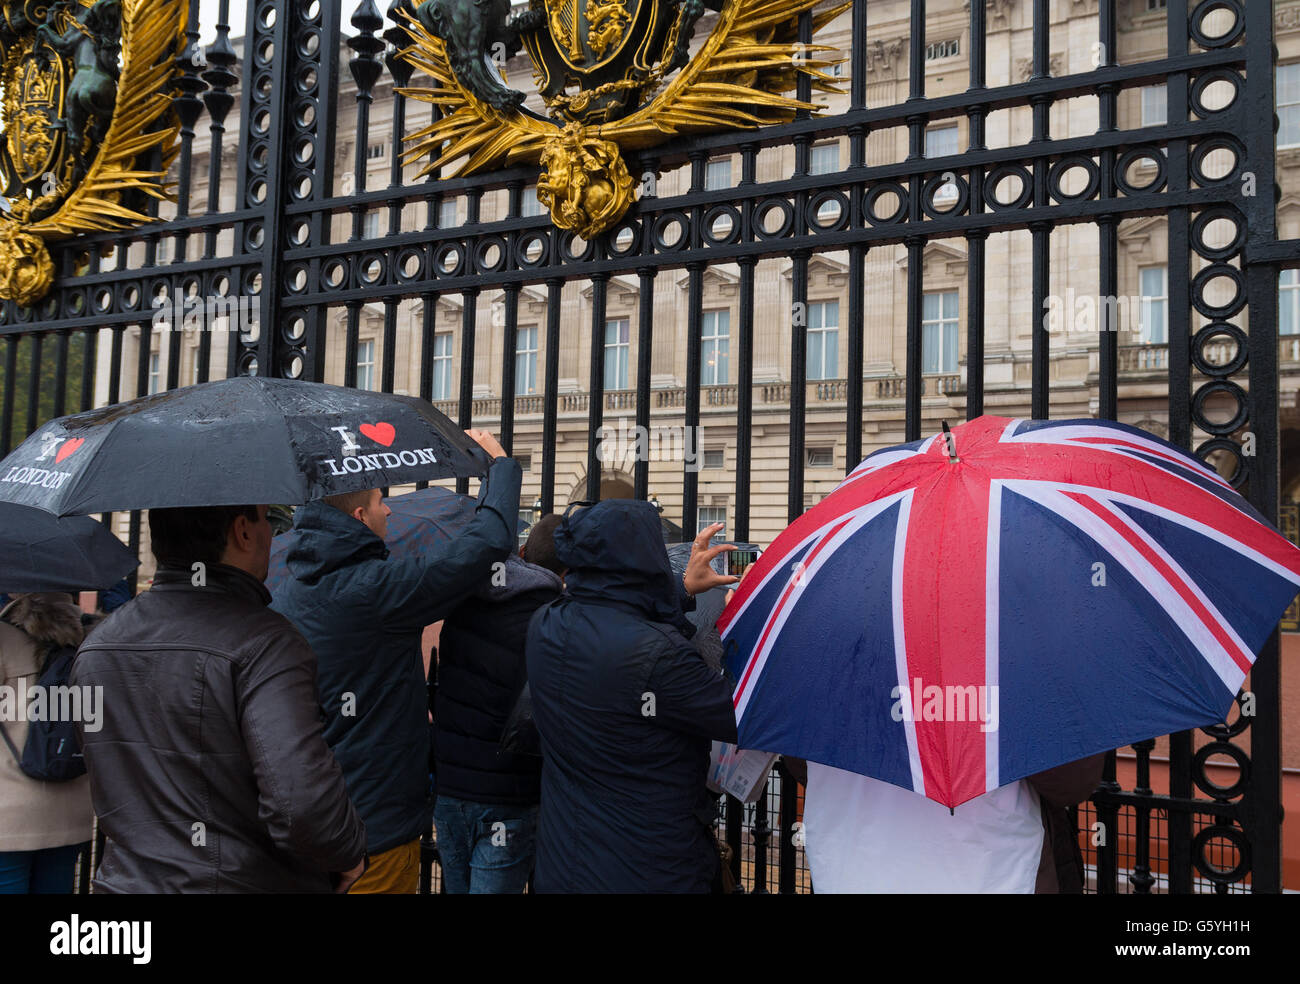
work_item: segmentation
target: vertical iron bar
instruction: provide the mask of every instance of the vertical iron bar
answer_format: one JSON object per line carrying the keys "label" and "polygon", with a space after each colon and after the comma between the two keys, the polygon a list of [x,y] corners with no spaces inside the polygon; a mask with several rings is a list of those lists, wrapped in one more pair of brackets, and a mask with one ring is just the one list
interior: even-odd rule
{"label": "vertical iron bar", "polygon": [[563,280],[559,278],[547,279],[546,377],[544,391],[543,435],[542,442],[543,457],[542,476],[540,496],[544,514],[555,512],[555,479],[558,402],[558,384],[561,330],[561,308]]}
{"label": "vertical iron bar", "polygon": [[[463,303],[460,354],[460,381],[458,411],[459,428],[469,429],[473,426],[472,411],[477,313],[477,302],[480,290],[476,287],[465,289],[462,296]],[[456,482],[456,491],[460,494],[468,494],[469,481],[468,477],[457,477]]]}
{"label": "vertical iron bar", "polygon": [[[521,285],[517,282],[510,282],[504,286],[504,307],[505,323],[502,341],[502,368],[500,434],[500,442],[508,454],[513,453],[515,398],[517,390],[516,367],[518,343],[518,307]],[[515,181],[509,184],[507,217],[512,219],[520,216],[522,209],[523,182]],[[505,269],[513,268],[513,249],[507,248],[505,260]]]}
{"label": "vertical iron bar", "polygon": [[778,851],[778,893],[783,894],[794,894],[796,887],[796,851],[794,842],[797,811],[797,781],[786,768],[783,760],[779,760],[778,770],[781,787],[779,800],[780,836]]}
{"label": "vertical iron bar", "polygon": [[[703,263],[692,263],[687,265],[688,277],[688,312],[686,346],[686,381],[684,418],[685,434],[698,435],[700,416],[700,394],[702,367],[702,352]],[[693,462],[688,460],[683,462],[683,487],[681,537],[684,542],[693,539],[698,530],[698,459]],[[687,447],[694,447],[699,455],[699,440],[688,437],[684,442]]]}
{"label": "vertical iron bar", "polygon": [[[638,346],[637,355],[636,418],[637,434],[649,434],[651,393],[654,316],[654,292],[656,280],[656,269],[652,267],[640,267],[637,271],[639,279],[638,308]],[[647,500],[649,492],[649,463],[647,455],[638,455],[634,464],[634,499]]]}
{"label": "vertical iron bar", "polygon": [[15,398],[18,385],[17,355],[20,336],[11,332],[5,336],[5,384],[0,411],[0,457],[7,455],[13,446],[12,437],[15,407]]}
{"label": "vertical iron bar", "polygon": [[27,411],[24,438],[35,431],[38,425],[40,413],[41,379],[40,379],[44,334],[40,331],[35,331],[28,336],[30,356]]}
{"label": "vertical iron bar", "polygon": [[94,328],[87,328],[82,333],[83,356],[81,386],[79,400],[79,411],[85,411],[91,408],[94,397],[93,391],[96,368],[97,347],[98,329]]}
{"label": "vertical iron bar", "polygon": [[[1102,301],[1098,327],[1099,404],[1098,413],[1101,419],[1116,420],[1118,416],[1118,333],[1122,326],[1111,323],[1112,312],[1116,312],[1119,289],[1118,266],[1118,220],[1108,213],[1098,219],[1099,249],[1099,284]],[[1103,0],[1099,5],[1099,43],[1101,47],[1099,69],[1115,65],[1117,38],[1115,0]],[[1099,133],[1115,132],[1118,124],[1117,87],[1110,82],[1098,86],[1099,100]],[[1115,169],[1117,157],[1113,148],[1103,148],[1100,153],[1100,199],[1110,201],[1116,197]],[[1107,303],[1114,298],[1117,304]]]}
{"label": "vertical iron bar", "polygon": [[753,401],[753,366],[755,258],[747,257],[740,260],[737,386],[736,483],[732,536],[735,541],[748,543],[750,536]]}
{"label": "vertical iron bar", "polygon": [[53,417],[60,417],[64,415],[66,406],[67,376],[71,330],[61,329],[56,332],[56,372],[53,399]]}
{"label": "vertical iron bar", "polygon": [[807,383],[808,252],[801,249],[792,256],[792,303],[795,315],[791,320],[791,352],[789,438],[789,477],[787,507],[787,522],[794,522],[804,511],[805,426]]}
{"label": "vertical iron bar", "polygon": [[[1050,395],[1050,337],[1043,324],[1050,288],[1050,260],[1051,224],[1044,222],[1030,223],[1032,243],[1031,355],[1032,373],[1031,414],[1036,420],[1049,417]],[[1050,0],[1034,0],[1033,15],[1033,61],[1032,80],[1050,77]],[[1032,142],[1037,146],[1049,139],[1050,96],[1043,95],[1032,97],[1033,126]],[[1033,164],[1033,204],[1035,208],[1046,208],[1050,205],[1049,178],[1049,161],[1044,157],[1037,157]]]}
{"label": "vertical iron bar", "polygon": [[[753,357],[755,274],[757,259],[750,257],[740,259],[740,280],[738,296],[739,334],[737,390],[736,499],[733,520],[733,534],[736,540],[744,542],[750,538],[753,403]],[[757,145],[741,144],[741,187],[750,188],[756,183]],[[746,242],[754,241],[753,199],[746,199],[741,216],[741,239]]]}
{"label": "vertical iron bar", "polygon": [[[914,441],[920,439],[922,426],[921,409],[923,390],[922,367],[922,353],[923,260],[924,239],[913,237],[905,240],[908,252],[907,273],[906,374],[905,387],[905,441]],[[920,184],[913,184],[913,195],[920,194]]]}
{"label": "vertical iron bar", "polygon": [[[1190,219],[1187,207],[1172,208],[1167,215],[1167,313],[1169,440],[1179,447],[1191,448],[1191,337],[1192,333]],[[1168,866],[1171,892],[1190,894],[1193,888],[1192,817],[1190,811],[1170,810],[1168,821]],[[1181,798],[1192,798],[1192,731],[1169,735],[1169,794]],[[1186,56],[1189,44],[1187,0],[1170,0],[1167,11],[1167,57],[1174,58]],[[1174,139],[1167,148],[1167,194],[1185,193],[1190,185],[1188,145],[1186,139]],[[1188,74],[1181,72],[1169,74],[1166,81],[1167,121],[1174,127],[1188,121]],[[1145,831],[1139,830],[1139,846],[1145,838]]]}
{"label": "vertical iron bar", "polygon": [[[968,421],[984,413],[984,355],[985,275],[987,230],[977,230],[967,233],[967,349],[966,414]],[[977,92],[986,88],[987,21],[985,3],[975,2],[970,5],[970,63],[968,91]],[[969,139],[968,150],[973,153],[987,149],[985,130],[987,109],[979,105],[968,112]],[[969,174],[970,215],[978,215],[984,213],[984,166],[973,165]]]}
{"label": "vertical iron bar", "polygon": [[597,273],[591,277],[592,295],[588,406],[587,500],[594,503],[599,501],[602,470],[599,435],[603,426],[604,382],[603,364],[608,273]]}

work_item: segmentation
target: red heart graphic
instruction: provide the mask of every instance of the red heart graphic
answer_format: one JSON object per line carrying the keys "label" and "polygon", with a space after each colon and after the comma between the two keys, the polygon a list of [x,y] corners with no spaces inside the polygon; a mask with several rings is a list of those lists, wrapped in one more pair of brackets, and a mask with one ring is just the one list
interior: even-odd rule
{"label": "red heart graphic", "polygon": [[360,425],[359,430],[365,436],[386,447],[391,446],[395,438],[395,428],[387,422],[380,422],[374,425],[366,424]]}
{"label": "red heart graphic", "polygon": [[59,463],[76,451],[84,442],[83,438],[66,440],[60,447],[56,454],[55,459],[56,463]]}

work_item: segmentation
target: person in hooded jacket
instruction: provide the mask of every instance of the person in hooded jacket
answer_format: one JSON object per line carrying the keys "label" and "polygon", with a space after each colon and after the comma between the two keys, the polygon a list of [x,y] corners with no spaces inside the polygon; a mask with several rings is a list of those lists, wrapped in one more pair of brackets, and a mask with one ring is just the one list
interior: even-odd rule
{"label": "person in hooded jacket", "polygon": [[561,517],[549,514],[534,524],[518,557],[514,555],[447,618],[440,633],[435,728],[435,754],[438,789],[435,817],[444,890],[449,894],[518,894],[523,890],[532,871],[542,763],[540,756],[501,750],[504,728],[526,682],[525,643],[529,622],[537,609],[561,596],[563,567],[555,556],[554,533]]}
{"label": "person in hooded jacket", "polygon": [[293,521],[298,538],[285,556],[290,578],[277,590],[271,607],[292,621],[308,640],[318,659],[320,705],[324,714],[326,740],[342,769],[350,796],[366,827],[370,867],[351,889],[351,894],[417,892],[420,836],[432,827],[433,800],[428,765],[429,738],[426,677],[420,641],[425,626],[442,619],[487,577],[515,548],[521,471],[489,433],[468,431],[494,460],[481,484],[476,515],[469,526],[435,553],[416,559],[390,560],[383,540],[388,512],[378,489],[329,497],[298,507]]}
{"label": "person in hooded jacket", "polygon": [[687,641],[692,630],[683,613],[683,598],[738,579],[713,572],[708,562],[730,546],[707,547],[717,523],[699,534],[683,579],[674,577],[663,542],[658,512],[645,501],[609,500],[566,516],[555,533],[556,557],[566,569],[564,596],[538,611],[530,624],[527,642],[527,671],[544,760],[534,886],[538,893],[652,892],[707,893],[718,875],[719,859],[713,831],[713,802],[705,784],[712,740],[737,741],[730,688]]}
{"label": "person in hooded jacket", "polygon": [[[89,776],[59,782],[43,781],[24,774],[13,751],[22,751],[26,742],[28,723],[0,714],[0,724],[9,739],[0,744],[0,894],[64,894],[73,892],[76,857],[87,845],[93,829]],[[23,678],[29,688],[37,683],[46,656],[61,647],[76,647],[83,641],[83,613],[69,595],[56,593],[19,594],[0,611],[0,685],[14,692]]]}

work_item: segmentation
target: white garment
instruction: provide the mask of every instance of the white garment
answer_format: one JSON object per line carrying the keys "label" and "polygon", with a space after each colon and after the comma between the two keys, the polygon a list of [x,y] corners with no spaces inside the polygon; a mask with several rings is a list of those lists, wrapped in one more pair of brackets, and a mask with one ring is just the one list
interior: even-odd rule
{"label": "white garment", "polygon": [[816,893],[1033,893],[1044,837],[1038,794],[1023,780],[1009,784],[958,806],[954,811],[907,789],[861,775],[809,762],[804,811],[805,849]]}

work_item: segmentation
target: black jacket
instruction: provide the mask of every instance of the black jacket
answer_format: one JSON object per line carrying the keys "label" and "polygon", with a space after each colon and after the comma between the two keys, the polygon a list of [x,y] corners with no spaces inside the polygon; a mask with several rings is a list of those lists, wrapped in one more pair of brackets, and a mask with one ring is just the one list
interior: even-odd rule
{"label": "black jacket", "polygon": [[711,738],[735,742],[736,729],[729,687],[704,662],[676,626],[683,618],[676,581],[663,546],[657,512],[644,501],[610,500],[566,517],[556,532],[556,554],[567,567],[565,595],[535,614],[527,640],[528,675],[544,759],[535,882],[538,892],[707,892],[718,864],[711,828],[714,802],[705,788]]}
{"label": "black jacket", "polygon": [[493,563],[504,559],[516,542],[520,468],[514,460],[503,457],[490,466],[472,525],[434,554],[417,559],[390,560],[384,543],[361,522],[322,502],[307,503],[294,514],[298,539],[285,558],[291,578],[278,589],[272,606],[300,628],[319,660],[320,702],[325,715],[325,737],[342,767],[351,797],[367,826],[369,852],[374,855],[418,838],[432,826],[432,803],[428,765],[427,694],[420,643],[423,627],[441,619],[490,574]]}
{"label": "black jacket", "polygon": [[316,664],[308,644],[285,618],[265,608],[271,598],[262,584],[240,569],[210,564],[204,586],[194,586],[190,569],[160,568],[152,589],[113,612],[81,645],[70,679],[74,686],[103,687],[102,729],[91,733],[78,726],[90,775],[93,804],[108,841],[94,890],[106,893],[213,892],[328,892],[331,873],[352,869],[364,856],[365,830],[347,795],[342,773],[324,740],[316,694]]}
{"label": "black jacket", "polygon": [[525,645],[529,621],[538,608],[556,599],[564,590],[560,577],[549,570],[527,563],[512,553],[503,569],[447,617],[440,634],[435,748],[438,795],[487,804],[532,805],[539,801],[541,760],[538,756],[501,753],[498,748],[503,729],[526,678]]}

